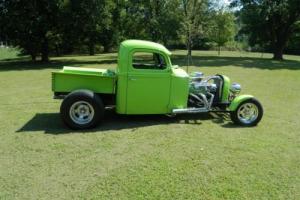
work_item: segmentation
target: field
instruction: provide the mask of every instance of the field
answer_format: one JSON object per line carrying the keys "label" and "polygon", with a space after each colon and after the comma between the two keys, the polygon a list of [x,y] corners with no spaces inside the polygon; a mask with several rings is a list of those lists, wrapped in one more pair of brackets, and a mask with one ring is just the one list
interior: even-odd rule
{"label": "field", "polygon": [[[281,62],[271,60],[269,54],[237,52],[222,52],[221,57],[212,51],[195,51],[193,58],[193,65],[188,71],[201,71],[207,74],[224,74],[242,85],[242,92],[252,94],[258,98],[264,106],[265,113],[260,125],[252,128],[243,128],[233,125],[227,117],[206,114],[196,115],[184,115],[173,118],[162,116],[119,116],[109,113],[103,123],[95,129],[87,131],[71,131],[63,126],[59,116],[60,100],[53,100],[51,90],[51,71],[59,69],[64,65],[85,67],[112,68],[116,66],[116,54],[104,54],[93,56],[68,56],[51,59],[50,64],[32,63],[25,58],[17,58],[15,53],[0,50],[0,199],[158,199],[300,199],[300,56],[285,56],[286,60]],[[185,51],[174,51],[173,64],[186,65]]]}

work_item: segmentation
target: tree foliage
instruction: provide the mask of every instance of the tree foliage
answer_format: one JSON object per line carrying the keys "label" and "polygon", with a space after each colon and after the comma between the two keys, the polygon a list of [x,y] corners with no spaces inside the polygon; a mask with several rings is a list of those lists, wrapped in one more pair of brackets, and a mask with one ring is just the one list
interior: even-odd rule
{"label": "tree foliage", "polygon": [[125,38],[137,38],[150,40],[158,42],[164,42],[166,45],[170,40],[174,40],[178,39],[178,31],[180,28],[180,17],[178,14],[179,1],[175,0],[157,0],[145,1],[133,0],[129,0],[124,3],[124,9],[121,16],[122,32],[122,36]]}
{"label": "tree foliage", "polygon": [[241,7],[239,15],[241,18],[243,24],[241,32],[249,34],[249,41],[251,45],[258,44],[263,46],[269,45],[272,50],[274,55],[274,59],[283,59],[283,51],[292,35],[295,33],[296,27],[296,23],[300,18],[300,5],[299,0],[237,0],[233,2],[232,6],[236,6]]}
{"label": "tree foliage", "polygon": [[112,15],[111,13],[114,7],[113,1],[101,0],[69,0],[65,2],[64,7],[62,11],[64,14],[64,18],[62,21],[62,27],[66,27],[62,32],[69,36],[70,41],[74,44],[82,44],[88,47],[89,53],[90,55],[94,55],[95,48],[95,44],[99,43],[107,46],[107,41],[111,39],[111,34],[110,34],[112,26]]}
{"label": "tree foliage", "polygon": [[273,49],[275,59],[281,59],[283,50],[288,45],[289,52],[297,52],[300,28],[295,21],[300,21],[300,3],[296,0],[234,0],[231,6],[238,7],[237,11],[238,21],[231,10],[224,8],[220,1],[211,0],[90,0],[0,0],[0,40],[21,48],[25,54],[30,54],[33,60],[40,56],[43,61],[47,61],[49,53],[58,55],[75,52],[88,52],[91,56],[101,50],[107,52],[118,47],[119,43],[126,39],[142,39],[158,42],[168,46],[186,48],[190,57],[194,48],[210,48],[214,42],[219,47],[226,45],[234,38],[235,33],[236,26],[240,27],[239,37],[235,37],[238,41],[242,35],[249,40],[250,45]]}
{"label": "tree foliage", "polygon": [[1,31],[1,35],[8,40],[14,45],[17,45],[23,49],[25,53],[29,53],[34,61],[37,55],[41,53],[43,61],[48,61],[49,47],[49,35],[51,34],[51,30],[53,30],[57,27],[57,23],[60,15],[59,8],[61,1],[59,0],[33,0],[29,1],[25,0],[0,0]]}
{"label": "tree foliage", "polygon": [[183,36],[186,42],[186,46],[188,51],[188,56],[191,56],[192,52],[191,51],[193,47],[193,41],[194,41],[196,37],[201,37],[201,33],[202,35],[204,31],[203,28],[207,24],[208,6],[208,1],[206,0],[182,0],[182,6],[181,4],[183,16],[182,18]]}
{"label": "tree foliage", "polygon": [[224,46],[227,42],[232,41],[233,41],[235,34],[236,30],[234,15],[231,13],[227,11],[223,10],[219,10],[212,13],[211,24],[210,23],[209,36],[210,40],[216,43],[218,47],[218,53],[220,56],[220,51],[222,46]]}

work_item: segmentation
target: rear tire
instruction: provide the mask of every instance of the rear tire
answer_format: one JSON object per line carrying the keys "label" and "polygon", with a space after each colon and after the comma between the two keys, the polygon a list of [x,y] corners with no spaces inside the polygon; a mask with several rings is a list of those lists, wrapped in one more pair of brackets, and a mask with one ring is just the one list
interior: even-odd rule
{"label": "rear tire", "polygon": [[249,99],[243,102],[238,106],[236,110],[230,113],[231,120],[236,124],[243,126],[255,126],[259,123],[262,118],[263,114],[263,108],[259,101],[253,98],[251,99]]}
{"label": "rear tire", "polygon": [[61,105],[60,110],[61,117],[63,121],[69,128],[74,129],[87,129],[92,128],[98,125],[102,119],[104,114],[104,106],[102,101],[100,97],[92,92],[87,90],[78,90],[73,92],[66,96]]}

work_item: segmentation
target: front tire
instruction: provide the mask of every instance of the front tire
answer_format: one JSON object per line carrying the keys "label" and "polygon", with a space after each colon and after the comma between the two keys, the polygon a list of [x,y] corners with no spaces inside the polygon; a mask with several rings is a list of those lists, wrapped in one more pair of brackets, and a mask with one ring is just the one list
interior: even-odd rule
{"label": "front tire", "polygon": [[243,102],[238,106],[236,110],[230,113],[231,119],[234,123],[243,126],[255,126],[259,123],[262,118],[263,114],[263,108],[259,101],[253,98]]}
{"label": "front tire", "polygon": [[73,92],[66,96],[61,105],[60,109],[61,117],[63,121],[69,128],[74,129],[85,129],[92,128],[98,125],[103,117],[104,113],[104,106],[102,101],[100,97],[92,92],[87,90],[78,90]]}

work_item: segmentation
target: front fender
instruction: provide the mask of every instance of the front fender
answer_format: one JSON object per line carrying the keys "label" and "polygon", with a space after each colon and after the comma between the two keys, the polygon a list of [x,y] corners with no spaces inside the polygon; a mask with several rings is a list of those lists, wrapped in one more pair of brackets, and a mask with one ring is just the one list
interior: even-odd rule
{"label": "front fender", "polygon": [[235,111],[240,104],[241,103],[249,99],[254,98],[254,96],[250,95],[242,95],[238,96],[235,98],[233,100],[230,104],[229,107],[229,111]]}

